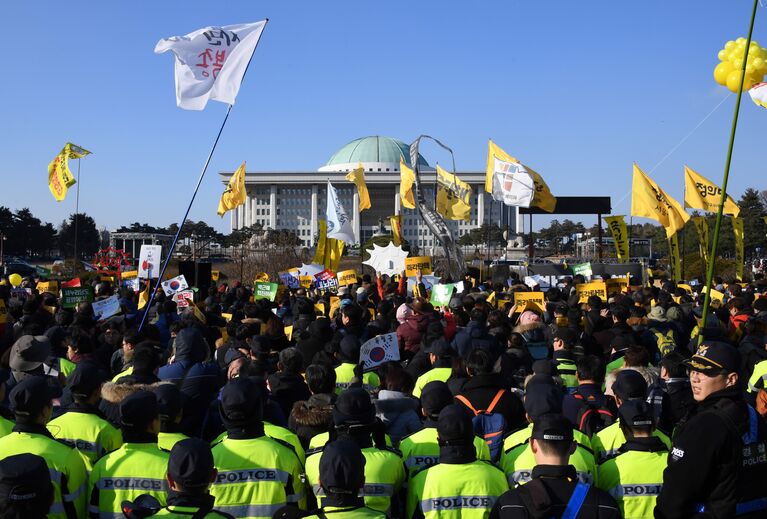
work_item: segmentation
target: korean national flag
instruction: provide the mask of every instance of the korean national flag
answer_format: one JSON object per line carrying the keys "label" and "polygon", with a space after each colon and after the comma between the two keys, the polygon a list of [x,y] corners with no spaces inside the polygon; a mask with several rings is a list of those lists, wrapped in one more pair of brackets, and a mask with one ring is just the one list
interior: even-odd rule
{"label": "korean national flag", "polygon": [[189,286],[183,275],[178,276],[162,282],[161,286],[167,296],[171,296],[180,291],[187,289]]}

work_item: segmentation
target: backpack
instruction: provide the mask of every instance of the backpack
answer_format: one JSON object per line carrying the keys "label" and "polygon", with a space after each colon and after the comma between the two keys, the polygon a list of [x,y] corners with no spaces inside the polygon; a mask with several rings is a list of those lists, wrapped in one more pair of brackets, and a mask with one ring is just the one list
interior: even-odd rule
{"label": "backpack", "polygon": [[604,405],[600,405],[596,400],[586,398],[577,392],[572,395],[578,400],[584,404],[580,409],[576,418],[577,428],[587,436],[592,437],[596,433],[615,422],[616,418],[614,412]]}
{"label": "backpack", "polygon": [[655,330],[651,330],[656,340],[656,344],[657,348],[660,353],[661,357],[664,357],[676,348],[676,344],[674,337],[673,329],[668,329],[665,333],[660,331]]}
{"label": "backpack", "polygon": [[489,447],[491,460],[494,463],[498,462],[503,451],[503,436],[507,425],[503,415],[493,411],[503,395],[506,389],[499,389],[495,396],[489,405],[486,410],[476,410],[471,404],[468,399],[461,395],[454,397],[461,402],[473,412],[474,416],[472,421],[475,434],[483,439]]}

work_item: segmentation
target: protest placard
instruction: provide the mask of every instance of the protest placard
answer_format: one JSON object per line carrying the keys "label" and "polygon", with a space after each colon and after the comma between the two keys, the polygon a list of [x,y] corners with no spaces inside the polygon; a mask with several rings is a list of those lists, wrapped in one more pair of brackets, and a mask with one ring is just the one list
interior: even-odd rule
{"label": "protest placard", "polygon": [[545,305],[544,292],[526,292],[518,291],[513,293],[514,297],[514,303],[517,307],[516,311],[521,312],[526,310],[530,310],[534,312],[541,313],[545,310]]}
{"label": "protest placard", "polygon": [[450,283],[448,284],[439,284],[432,287],[430,303],[434,306],[444,307],[448,305],[452,295],[455,284]]}
{"label": "protest placard", "polygon": [[138,267],[138,277],[144,279],[152,279],[159,278],[162,246],[160,245],[141,245]]}
{"label": "protest placard", "polygon": [[354,270],[346,270],[337,273],[336,278],[337,276],[339,286],[346,286],[357,283],[357,272]]}
{"label": "protest placard", "polygon": [[116,294],[105,299],[93,301],[92,305],[95,318],[98,321],[108,318],[120,312],[120,307],[119,300]]}
{"label": "protest placard", "polygon": [[415,276],[420,268],[422,274],[432,274],[432,265],[431,258],[427,256],[418,256],[416,257],[409,257],[405,258],[405,272],[408,277]]}
{"label": "protest placard", "polygon": [[258,282],[255,284],[255,288],[254,299],[257,300],[262,299],[266,299],[270,301],[274,301],[277,293],[278,283],[262,282]]}
{"label": "protest placard", "polygon": [[86,302],[93,302],[93,291],[91,287],[87,286],[85,287],[63,287],[61,290],[62,297],[61,298],[61,306],[64,308],[75,308],[79,303]]}
{"label": "protest placard", "polygon": [[576,291],[579,298],[579,303],[586,303],[589,297],[594,295],[599,297],[603,302],[607,302],[607,290],[605,282],[601,281],[592,282],[576,285]]}

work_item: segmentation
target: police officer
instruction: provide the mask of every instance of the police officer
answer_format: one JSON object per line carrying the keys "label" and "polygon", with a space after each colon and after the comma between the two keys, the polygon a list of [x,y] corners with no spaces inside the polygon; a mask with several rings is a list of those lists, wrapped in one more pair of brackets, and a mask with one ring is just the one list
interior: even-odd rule
{"label": "police officer", "polygon": [[696,353],[686,363],[690,370],[690,379],[694,398],[697,405],[680,423],[675,431],[673,445],[664,476],[664,482],[655,511],[655,516],[660,519],[690,517],[698,513],[704,513],[706,517],[735,517],[739,490],[738,476],[742,465],[743,436],[749,430],[749,409],[743,398],[738,376],[741,361],[738,351],[727,343],[704,340]]}
{"label": "police officer", "polygon": [[[336,393],[340,394],[344,389],[348,388],[357,377],[355,370],[359,362],[360,350],[360,341],[355,335],[347,334],[341,340],[339,346],[339,350],[336,354],[341,363],[335,368],[336,376]],[[372,391],[378,388],[380,384],[379,376],[374,372],[363,373],[361,379],[362,387],[368,391]]]}
{"label": "police officer", "polygon": [[[437,425],[439,413],[447,406],[453,403],[453,395],[445,382],[433,381],[425,385],[421,394],[421,411],[425,419],[423,429],[402,439],[399,447],[410,479],[419,471],[435,464],[439,461],[440,447],[438,441]],[[476,451],[477,459],[490,461],[490,453],[487,443],[481,438],[475,436],[473,441]]]}
{"label": "police officer", "polygon": [[412,393],[414,397],[420,398],[423,388],[432,381],[440,381],[447,382],[452,373],[452,357],[456,355],[455,351],[451,348],[448,342],[444,338],[440,338],[433,341],[428,345],[424,347],[424,352],[428,354],[432,368],[421,375],[417,379]]}
{"label": "police officer", "polygon": [[233,518],[233,516],[214,509],[214,497],[209,494],[210,485],[217,475],[210,447],[206,442],[196,438],[188,438],[177,441],[172,448],[169,457],[167,474],[168,494],[166,507],[162,507],[152,496],[144,494],[132,502],[125,502],[121,505],[126,518],[153,517],[209,519],[224,518]]}
{"label": "police officer", "polygon": [[85,516],[86,502],[86,471],[84,463],[77,451],[55,440],[45,426],[53,412],[52,399],[59,394],[51,384],[52,378],[43,376],[27,376],[10,392],[10,404],[17,420],[12,433],[0,439],[0,459],[17,454],[33,453],[44,458],[51,474],[54,488],[54,499],[48,514],[48,518],[79,518]]}
{"label": "police officer", "polygon": [[[527,418],[530,423],[527,427],[514,432],[504,440],[504,451],[499,465],[506,474],[510,487],[526,483],[532,478],[532,471],[536,464],[534,454],[531,448],[530,441],[535,421],[541,416],[552,413],[561,414],[563,394],[560,388],[542,378],[540,382],[528,383],[524,400],[524,404]],[[572,434],[575,438],[576,448],[574,452],[570,457],[570,463],[574,466],[581,481],[588,483],[594,483],[597,474],[595,461],[589,438],[575,428]]]}
{"label": "police officer", "polygon": [[222,390],[219,406],[222,420],[227,431],[227,436],[213,446],[212,453],[218,472],[210,492],[216,498],[216,509],[239,518],[270,518],[281,507],[288,504],[304,509],[305,503],[301,464],[299,458],[288,443],[265,436],[263,420],[263,397],[261,387],[256,381],[247,376],[230,380]]}
{"label": "police officer", "polygon": [[535,465],[530,482],[512,489],[500,496],[490,514],[490,519],[564,518],[575,519],[617,519],[621,517],[617,504],[609,494],[587,483],[580,482],[574,467],[568,463],[570,455],[575,452],[576,446],[574,442],[572,424],[562,414],[547,414],[538,417],[534,423],[529,444],[535,459]]}
{"label": "police officer", "polygon": [[157,437],[159,430],[158,404],[154,393],[144,390],[139,390],[125,398],[120,404],[119,411],[124,444],[115,451],[107,454],[95,463],[89,479],[90,497],[89,509],[91,517],[118,516],[122,513],[121,507],[122,501],[132,501],[145,492],[156,498],[164,506],[168,492],[165,477],[168,461],[168,453],[159,449],[157,445]]}
{"label": "police officer", "polygon": [[564,327],[560,327],[552,334],[553,358],[553,362],[561,379],[568,393],[574,393],[578,386],[576,375],[577,368],[575,355],[573,351],[577,341],[577,337],[575,333],[572,329]]}
{"label": "police officer", "polygon": [[472,417],[461,405],[451,404],[443,409],[439,415],[437,428],[440,451],[439,463],[423,470],[414,476],[408,487],[407,508],[407,517],[418,518],[460,517],[469,519],[486,517],[499,495],[509,489],[503,472],[489,462],[477,460],[472,421]]}
{"label": "police officer", "polygon": [[54,500],[54,488],[51,482],[50,473],[44,459],[36,455],[27,453],[9,456],[0,461],[0,517],[36,518],[45,516]]}
{"label": "police officer", "polygon": [[660,438],[652,435],[655,426],[650,405],[644,400],[626,400],[618,410],[620,428],[627,440],[614,454],[598,465],[598,486],[608,492],[618,503],[622,516],[628,518],[651,518],[663,483],[663,472],[666,468],[669,449]]}
{"label": "police officer", "polygon": [[188,437],[180,431],[180,425],[183,413],[183,406],[182,395],[177,385],[168,383],[158,385],[154,390],[158,403],[158,409],[160,421],[160,431],[158,435],[158,447],[163,450],[170,451],[175,443]]}
{"label": "police officer", "polygon": [[[356,443],[366,460],[365,471],[365,484],[363,491],[366,506],[394,517],[399,517],[402,508],[399,494],[406,477],[405,471],[399,451],[386,445],[383,425],[376,417],[374,406],[367,391],[361,388],[350,388],[340,394],[332,411],[334,426],[329,437],[331,441],[340,438],[346,438]],[[308,450],[306,461],[306,473],[307,481],[316,497],[321,498],[325,495],[319,480],[319,465],[324,446]]]}
{"label": "police officer", "polygon": [[74,402],[66,408],[64,413],[47,424],[48,429],[55,438],[76,449],[81,455],[86,465],[86,469],[90,470],[95,462],[106,453],[118,449],[122,444],[122,437],[120,431],[107,421],[98,409],[101,387],[106,377],[96,365],[85,361],[78,365],[67,381]]}
{"label": "police officer", "polygon": [[[648,387],[645,379],[640,373],[632,369],[621,369],[616,375],[615,381],[611,387],[617,404],[619,407],[629,400],[646,400]],[[620,447],[626,442],[626,438],[621,427],[620,422],[616,421],[595,434],[592,438],[591,442],[598,462],[603,461],[617,452]],[[671,441],[666,435],[657,429],[653,429],[652,435],[658,437],[670,449]]]}

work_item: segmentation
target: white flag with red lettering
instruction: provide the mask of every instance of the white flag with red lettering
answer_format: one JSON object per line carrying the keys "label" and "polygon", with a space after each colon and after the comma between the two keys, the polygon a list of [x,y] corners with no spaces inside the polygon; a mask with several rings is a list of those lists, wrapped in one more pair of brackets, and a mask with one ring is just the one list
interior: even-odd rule
{"label": "white flag with red lettering", "polygon": [[242,79],[268,19],[253,23],[204,28],[183,36],[176,36],[160,40],[153,51],[158,54],[171,51],[175,54],[175,75],[177,106],[189,110],[203,110],[210,98],[228,104],[234,104]]}

